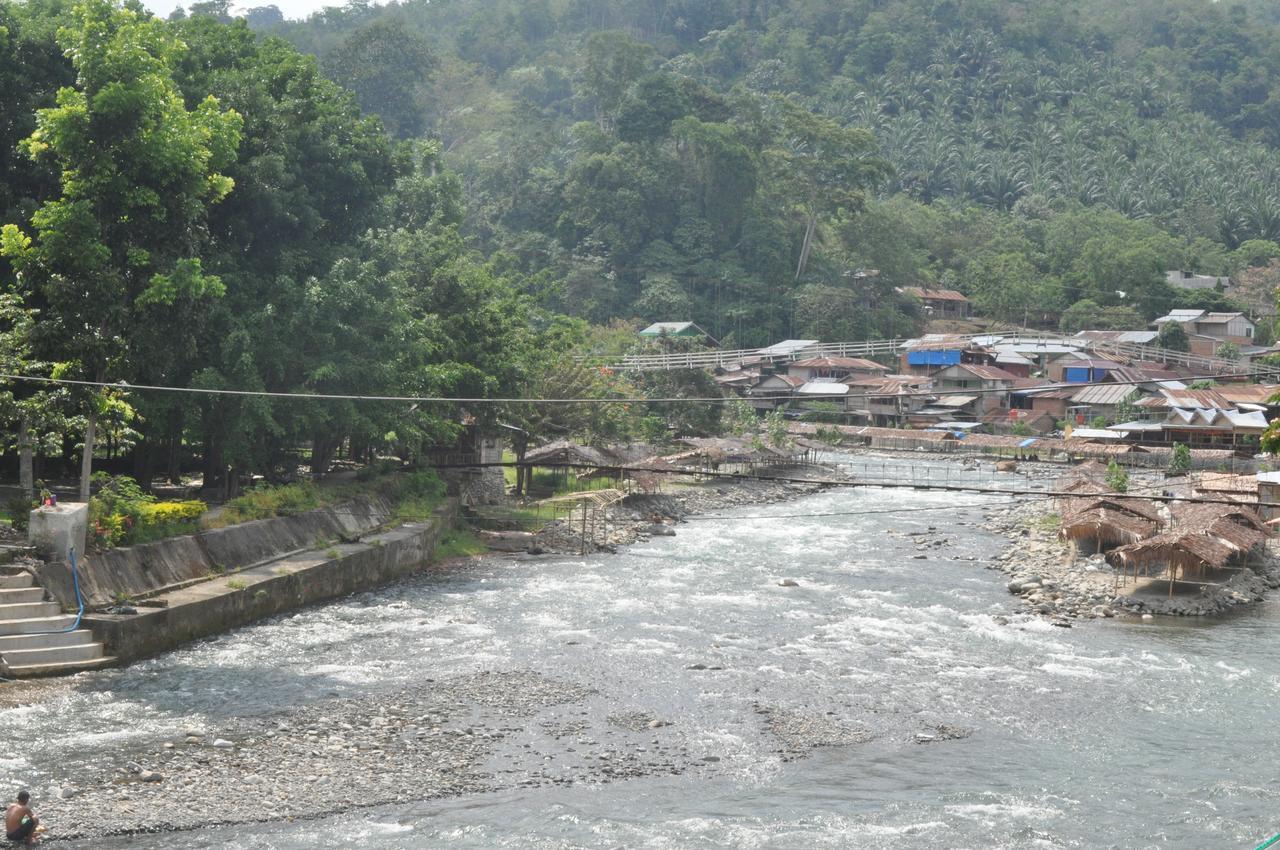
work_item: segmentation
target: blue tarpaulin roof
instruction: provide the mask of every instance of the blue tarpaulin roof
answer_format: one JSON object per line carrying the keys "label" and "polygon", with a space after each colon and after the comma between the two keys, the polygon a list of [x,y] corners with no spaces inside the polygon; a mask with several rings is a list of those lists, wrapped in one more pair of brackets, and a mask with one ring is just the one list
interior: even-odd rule
{"label": "blue tarpaulin roof", "polygon": [[1034,443],[1035,443],[1037,438],[1032,437],[1025,440],[1019,443],[1019,448],[1023,448],[1028,447]]}
{"label": "blue tarpaulin roof", "polygon": [[956,365],[961,362],[961,350],[925,350],[908,352],[908,365],[932,365],[943,366]]}

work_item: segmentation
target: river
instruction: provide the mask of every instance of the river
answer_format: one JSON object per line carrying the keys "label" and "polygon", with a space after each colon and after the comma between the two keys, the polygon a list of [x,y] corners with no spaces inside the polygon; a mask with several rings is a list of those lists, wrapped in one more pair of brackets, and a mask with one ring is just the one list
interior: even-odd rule
{"label": "river", "polygon": [[[358,809],[326,818],[80,842],[62,846],[153,848],[577,848],[1249,848],[1280,830],[1280,772],[1271,731],[1280,681],[1280,606],[1272,602],[1216,622],[1097,620],[1066,629],[1018,613],[1001,573],[983,568],[1004,541],[980,528],[984,510],[1005,497],[932,492],[841,489],[681,525],[677,537],[655,539],[613,556],[523,560],[494,558],[257,624],[126,669],[88,674],[38,704],[0,711],[0,736],[12,743],[0,763],[0,778],[39,776],[42,761],[92,762],[108,751],[169,739],[194,717],[214,726],[222,716],[267,715],[318,700],[390,691],[421,680],[485,670],[528,670],[595,688],[586,712],[642,711],[669,720],[689,752],[690,768],[677,775],[511,788],[456,798]],[[767,724],[771,711],[850,731],[858,742],[789,753]],[[922,561],[906,533],[930,528],[946,542]]]}

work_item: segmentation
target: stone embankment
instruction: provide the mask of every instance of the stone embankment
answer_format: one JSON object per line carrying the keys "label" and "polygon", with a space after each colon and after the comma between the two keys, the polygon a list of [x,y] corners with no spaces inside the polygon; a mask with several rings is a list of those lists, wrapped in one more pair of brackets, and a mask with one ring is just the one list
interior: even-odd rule
{"label": "stone embankment", "polygon": [[1161,614],[1196,616],[1220,614],[1240,605],[1263,600],[1268,588],[1280,588],[1280,565],[1273,556],[1255,570],[1243,569],[1222,585],[1207,587],[1201,593],[1167,596],[1160,581],[1139,590],[1135,583],[1117,584],[1115,571],[1101,555],[1076,556],[1071,544],[1058,538],[1058,518],[1046,502],[1038,500],[1011,508],[1003,507],[990,514],[985,528],[1005,534],[1010,544],[997,558],[992,566],[1010,575],[1009,591],[1018,596],[1034,611],[1064,624],[1074,619]]}

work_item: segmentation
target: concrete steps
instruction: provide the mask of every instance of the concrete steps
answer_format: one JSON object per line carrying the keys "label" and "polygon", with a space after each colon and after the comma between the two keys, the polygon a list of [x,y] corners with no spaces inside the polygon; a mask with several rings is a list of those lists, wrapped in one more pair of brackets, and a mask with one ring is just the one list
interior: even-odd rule
{"label": "concrete steps", "polygon": [[34,586],[34,577],[29,573],[24,571],[16,574],[0,574],[0,589],[16,589],[29,588]]}
{"label": "concrete steps", "polygon": [[61,607],[58,603],[40,601],[5,604],[0,600],[0,623],[11,620],[58,616],[61,612]]}
{"label": "concrete steps", "polygon": [[0,574],[0,673],[13,678],[27,678],[67,674],[108,665],[115,660],[104,655],[103,645],[93,639],[92,631],[85,629],[68,630],[75,624],[76,616],[63,614],[58,602],[44,601],[44,592],[30,572],[7,570]]}
{"label": "concrete steps", "polygon": [[0,588],[0,605],[39,602],[43,601],[44,593],[41,587],[28,587],[26,588]]}
{"label": "concrete steps", "polygon": [[89,661],[76,661],[60,663],[41,663],[8,668],[8,675],[17,678],[36,678],[60,675],[68,675],[89,670],[112,666],[116,662],[116,658],[103,656],[95,660]]}
{"label": "concrete steps", "polygon": [[58,632],[70,628],[75,622],[75,615],[61,615],[53,617],[40,617],[10,620],[0,620],[0,636],[15,635],[32,635],[44,632]]}

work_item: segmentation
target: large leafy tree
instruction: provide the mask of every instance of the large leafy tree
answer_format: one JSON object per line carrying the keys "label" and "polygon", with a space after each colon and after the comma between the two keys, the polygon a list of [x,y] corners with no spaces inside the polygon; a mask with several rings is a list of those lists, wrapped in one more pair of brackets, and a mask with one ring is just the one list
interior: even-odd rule
{"label": "large leafy tree", "polygon": [[[140,359],[163,362],[185,338],[172,330],[194,315],[192,307],[224,292],[220,278],[206,273],[200,257],[208,208],[230,193],[234,182],[221,171],[234,160],[242,120],[209,96],[189,110],[171,74],[184,47],[161,22],[104,0],[82,0],[57,38],[76,71],[75,85],[60,89],[55,106],[39,110],[36,129],[22,144],[32,158],[52,164],[60,174],[60,196],[45,202],[31,218],[32,237],[13,224],[5,225],[1,249],[18,271],[23,287],[43,305],[40,340],[45,351],[64,364],[59,373],[93,381],[131,379]],[[87,500],[100,398],[92,393],[83,406],[86,421],[80,493]]]}
{"label": "large leafy tree", "polygon": [[887,174],[887,164],[877,156],[875,139],[867,130],[843,127],[833,119],[810,112],[784,97],[773,101],[778,118],[775,142],[766,152],[766,160],[775,175],[785,201],[796,208],[803,221],[803,235],[796,264],[795,279],[800,280],[810,259],[819,222],[825,217],[859,210],[864,202],[866,190]]}

